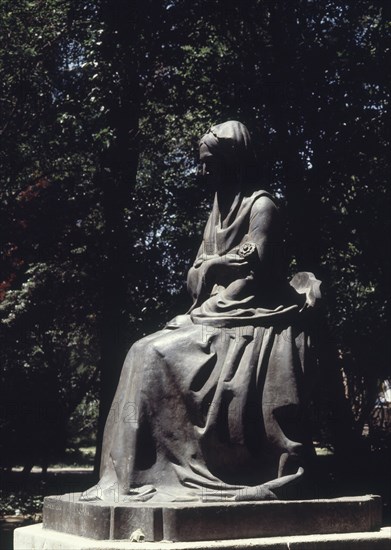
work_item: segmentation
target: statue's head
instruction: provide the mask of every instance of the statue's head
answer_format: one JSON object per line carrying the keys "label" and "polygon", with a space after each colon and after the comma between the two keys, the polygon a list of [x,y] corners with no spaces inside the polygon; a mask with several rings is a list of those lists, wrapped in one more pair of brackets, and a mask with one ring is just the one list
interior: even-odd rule
{"label": "statue's head", "polygon": [[213,126],[210,129],[201,139],[199,143],[200,147],[200,160],[203,167],[203,173],[212,175],[218,172],[225,172],[226,174],[235,175],[236,179],[241,179],[246,167],[254,162],[254,154],[250,136],[246,126],[237,121],[227,121],[227,122]]}

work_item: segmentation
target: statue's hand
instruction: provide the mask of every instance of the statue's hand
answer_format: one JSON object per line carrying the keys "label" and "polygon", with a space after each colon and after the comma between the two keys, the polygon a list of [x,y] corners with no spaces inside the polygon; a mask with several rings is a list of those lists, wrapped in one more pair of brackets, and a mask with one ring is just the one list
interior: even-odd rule
{"label": "statue's hand", "polygon": [[197,269],[198,268],[203,264],[207,262],[212,262],[220,258],[220,256],[216,254],[212,255],[209,255],[203,254],[196,258],[196,259],[193,265],[193,267]]}
{"label": "statue's hand", "polygon": [[224,272],[229,270],[231,276],[233,272],[237,277],[246,277],[249,273],[249,263],[246,258],[243,257],[238,254],[229,253],[220,257],[218,261],[215,262],[214,268],[218,271]]}
{"label": "statue's hand", "polygon": [[211,270],[215,273],[215,270],[226,269],[226,268],[231,269],[243,270],[244,266],[248,266],[248,262],[246,258],[238,254],[229,253],[222,255],[203,255],[196,259],[193,265],[196,269],[203,266],[204,270]]}

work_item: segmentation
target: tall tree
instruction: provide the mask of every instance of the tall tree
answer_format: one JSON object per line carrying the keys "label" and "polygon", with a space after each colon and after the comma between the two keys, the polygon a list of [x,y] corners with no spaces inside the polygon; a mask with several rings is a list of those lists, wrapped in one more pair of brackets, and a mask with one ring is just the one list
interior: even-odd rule
{"label": "tall tree", "polygon": [[126,275],[132,268],[131,242],[126,227],[126,214],[129,210],[132,187],[134,187],[138,161],[139,82],[138,31],[138,1],[121,0],[115,3],[105,0],[101,0],[98,9],[98,18],[100,22],[100,35],[96,57],[97,69],[96,87],[101,109],[105,116],[105,126],[101,130],[107,137],[107,145],[101,152],[99,158],[99,169],[94,179],[102,190],[102,204],[105,223],[104,240],[101,244],[103,254],[101,299],[102,297],[101,365],[100,422],[98,440],[99,449],[105,420],[110,407],[128,345],[126,312],[127,280]]}
{"label": "tall tree", "polygon": [[[1,390],[11,402],[11,379],[31,395],[43,380],[50,381],[50,390],[62,404],[64,421],[87,387],[95,387],[99,364],[102,375],[101,428],[118,378],[120,364],[131,342],[157,328],[188,304],[183,281],[197,247],[211,198],[197,179],[197,139],[211,124],[235,118],[247,124],[255,137],[260,164],[259,181],[278,196],[287,216],[287,254],[293,270],[312,269],[323,279],[333,338],[355,415],[358,434],[370,420],[380,381],[386,377],[389,360],[387,344],[387,281],[390,273],[384,252],[388,226],[387,199],[385,49],[385,2],[365,0],[290,1],[246,0],[232,5],[222,0],[168,0],[76,2],[72,0],[22,1],[16,6],[7,0],[0,1],[4,40],[1,45],[2,127],[3,153],[1,157],[2,243],[0,298],[3,369]],[[136,176],[138,138],[141,155]],[[26,336],[14,346],[22,332]]]}

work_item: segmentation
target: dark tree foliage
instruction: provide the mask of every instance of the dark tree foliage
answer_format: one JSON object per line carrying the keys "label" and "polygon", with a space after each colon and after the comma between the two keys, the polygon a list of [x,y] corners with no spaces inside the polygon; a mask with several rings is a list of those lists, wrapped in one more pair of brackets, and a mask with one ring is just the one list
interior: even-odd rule
{"label": "dark tree foliage", "polygon": [[[232,4],[223,0],[100,0],[95,2],[70,0],[0,0],[1,41],[1,225],[0,330],[1,352],[0,396],[3,412],[0,421],[1,463],[10,466],[28,457],[27,466],[60,450],[66,445],[66,430],[80,403],[96,398],[100,376],[102,422],[108,409],[129,344],[190,307],[183,282],[199,242],[212,197],[197,177],[197,139],[214,123],[236,118],[247,124],[257,143],[259,182],[278,196],[286,219],[286,249],[291,271],[312,270],[322,279],[329,325],[320,327],[325,379],[337,381],[342,372],[352,415],[351,428],[360,435],[366,423],[375,435],[373,414],[381,382],[389,376],[388,319],[389,237],[386,108],[386,3],[381,1],[245,0]],[[345,397],[341,392],[336,415],[344,414]]]}
{"label": "dark tree foliage", "polygon": [[1,207],[2,274],[1,293],[1,373],[0,396],[2,408],[1,431],[1,455],[5,465],[24,462],[27,467],[40,460],[46,462],[63,450],[65,443],[65,428],[70,416],[96,378],[95,362],[98,345],[96,327],[96,292],[93,288],[94,270],[100,253],[98,242],[102,233],[102,220],[97,208],[99,193],[91,181],[95,168],[94,151],[91,145],[94,128],[94,110],[91,104],[91,85],[79,61],[86,55],[81,41],[87,41],[92,32],[81,19],[76,25],[71,12],[71,4],[63,1],[43,2],[14,2],[1,1],[2,53],[1,78],[2,96]]}
{"label": "dark tree foliage", "polygon": [[[235,4],[199,1],[168,2],[161,12],[144,3],[147,18],[145,48],[147,74],[142,77],[145,101],[141,108],[141,127],[151,143],[143,144],[139,178],[142,183],[148,178],[156,194],[156,180],[172,191],[163,198],[165,211],[172,209],[176,224],[182,211],[195,226],[185,205],[178,203],[178,184],[192,203],[202,204],[199,187],[192,185],[185,159],[191,157],[195,135],[200,135],[209,124],[236,117],[248,125],[257,139],[261,182],[281,197],[287,220],[287,259],[292,259],[291,270],[313,270],[322,280],[330,327],[321,326],[324,363],[332,380],[343,367],[345,389],[353,409],[356,433],[361,434],[365,424],[370,424],[381,381],[389,375],[388,315],[389,240],[387,169],[386,88],[386,4],[381,2],[246,1]],[[165,239],[159,239],[158,250],[166,244],[172,230],[165,225]],[[143,206],[144,217],[155,210],[152,202]],[[344,407],[337,403],[336,425]],[[176,261],[178,275],[184,276]],[[157,146],[162,154],[156,159]],[[335,386],[328,389],[335,394]]]}

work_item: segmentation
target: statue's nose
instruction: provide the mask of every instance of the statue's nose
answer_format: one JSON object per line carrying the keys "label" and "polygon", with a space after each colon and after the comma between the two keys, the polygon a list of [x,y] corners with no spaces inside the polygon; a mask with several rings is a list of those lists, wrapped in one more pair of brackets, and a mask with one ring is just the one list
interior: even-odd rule
{"label": "statue's nose", "polygon": [[208,167],[207,163],[203,163],[202,166],[202,174],[203,176],[207,176],[210,175],[210,171]]}
{"label": "statue's nose", "polygon": [[202,176],[206,176],[210,174],[206,163],[202,163],[199,165],[198,174]]}

